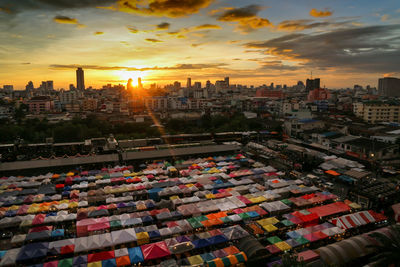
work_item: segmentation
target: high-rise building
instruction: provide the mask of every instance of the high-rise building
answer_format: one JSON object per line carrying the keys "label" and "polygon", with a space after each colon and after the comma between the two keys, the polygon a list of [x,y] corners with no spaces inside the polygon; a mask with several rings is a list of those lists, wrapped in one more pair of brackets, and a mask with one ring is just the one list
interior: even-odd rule
{"label": "high-rise building", "polygon": [[14,90],[13,85],[3,85],[3,90],[8,91],[13,91]]}
{"label": "high-rise building", "polygon": [[132,86],[133,81],[132,78],[129,78],[128,82],[127,83],[127,90],[131,91],[132,89],[133,91],[133,84]]}
{"label": "high-rise building", "polygon": [[380,78],[378,84],[378,94],[382,96],[391,97],[400,97],[400,79],[391,77],[386,77],[384,78]]}
{"label": "high-rise building", "polygon": [[306,82],[306,90],[309,91],[317,89],[321,88],[320,87],[320,78],[316,78],[314,79],[307,79]]}
{"label": "high-rise building", "polygon": [[197,89],[201,89],[201,82],[195,82],[194,84],[194,88]]}
{"label": "high-rise building", "polygon": [[76,71],[76,75],[77,89],[82,91],[85,90],[84,77],[84,73],[83,69],[79,67]]}
{"label": "high-rise building", "polygon": [[72,84],[69,85],[69,90],[72,91],[76,89],[74,85]]}
{"label": "high-rise building", "polygon": [[189,88],[191,88],[191,78],[187,78],[187,83],[186,87]]}
{"label": "high-rise building", "polygon": [[229,77],[225,77],[224,79],[226,87],[229,88],[230,84],[229,81]]}
{"label": "high-rise building", "polygon": [[179,90],[181,87],[181,83],[177,81],[175,81],[173,86],[175,90]]}
{"label": "high-rise building", "polygon": [[53,91],[54,89],[54,85],[53,81],[46,81],[46,90],[49,91]]}
{"label": "high-rise building", "polygon": [[206,88],[208,91],[211,87],[211,82],[208,80],[207,80],[206,84]]}
{"label": "high-rise building", "polygon": [[141,77],[138,77],[138,88],[142,89],[143,87],[141,79]]}
{"label": "high-rise building", "polygon": [[30,91],[34,90],[34,86],[32,81],[29,81],[25,88],[26,90]]}

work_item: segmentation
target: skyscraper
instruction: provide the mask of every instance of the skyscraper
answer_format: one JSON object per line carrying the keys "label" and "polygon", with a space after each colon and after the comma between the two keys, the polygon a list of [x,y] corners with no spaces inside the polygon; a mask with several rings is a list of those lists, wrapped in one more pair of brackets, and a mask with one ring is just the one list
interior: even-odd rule
{"label": "skyscraper", "polygon": [[380,96],[393,97],[399,97],[400,95],[400,79],[391,77],[387,77],[383,78],[380,78],[378,82],[378,93]]}
{"label": "skyscraper", "polygon": [[225,77],[224,79],[226,87],[229,88],[230,84],[229,81],[229,77]]}
{"label": "skyscraper", "polygon": [[314,78],[316,79],[307,79],[306,82],[306,91],[310,91],[315,89],[319,89],[320,87],[320,79],[318,78]]}
{"label": "skyscraper", "polygon": [[138,77],[138,88],[141,89],[143,88],[142,81],[141,82],[141,77]]}
{"label": "skyscraper", "polygon": [[191,78],[187,78],[187,86],[185,87],[190,88],[191,88]]}
{"label": "skyscraper", "polygon": [[83,69],[79,67],[76,71],[77,89],[82,91],[85,90],[84,77],[84,73]]}

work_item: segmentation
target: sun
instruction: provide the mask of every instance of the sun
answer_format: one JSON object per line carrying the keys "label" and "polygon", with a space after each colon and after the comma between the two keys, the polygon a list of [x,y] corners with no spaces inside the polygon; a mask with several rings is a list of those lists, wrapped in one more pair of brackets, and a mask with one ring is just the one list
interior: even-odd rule
{"label": "sun", "polygon": [[114,71],[114,76],[118,78],[118,80],[121,80],[125,82],[125,83],[130,79],[132,79],[132,85],[134,86],[138,86],[138,79],[139,77],[143,79],[144,75],[144,73],[140,71],[135,71],[117,70],[119,71]]}

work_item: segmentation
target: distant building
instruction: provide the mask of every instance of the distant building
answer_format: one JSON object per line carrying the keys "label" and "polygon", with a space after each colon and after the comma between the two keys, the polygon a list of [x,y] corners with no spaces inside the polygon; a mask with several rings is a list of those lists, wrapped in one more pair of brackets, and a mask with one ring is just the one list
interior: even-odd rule
{"label": "distant building", "polygon": [[378,84],[378,93],[380,96],[393,97],[400,97],[400,79],[391,77],[386,77],[384,78],[380,78]]}
{"label": "distant building", "polygon": [[400,122],[400,105],[388,104],[389,103],[374,102],[366,102],[365,103],[361,102],[353,103],[353,113],[358,117],[362,118],[366,122],[373,124],[379,122]]}
{"label": "distant building", "polygon": [[177,90],[181,89],[181,83],[177,81],[175,81],[173,86],[175,90]]}
{"label": "distant building", "polygon": [[34,90],[34,86],[32,81],[29,81],[27,85],[25,87],[26,90],[29,91],[33,91]]}
{"label": "distant building", "polygon": [[225,83],[225,84],[229,89],[230,84],[229,79],[229,77],[225,77],[224,79]]}
{"label": "distant building", "polygon": [[77,86],[76,86],[78,90],[82,91],[85,90],[84,76],[84,72],[82,68],[78,68],[76,71],[76,76]]}
{"label": "distant building", "polygon": [[4,85],[3,88],[3,90],[8,91],[13,91],[14,90],[13,85]]}
{"label": "distant building", "polygon": [[50,97],[46,96],[39,96],[31,98],[27,103],[28,107],[29,105],[29,109],[30,113],[37,114],[42,113],[49,112],[53,111],[54,107],[54,103],[52,99]]}
{"label": "distant building", "polygon": [[256,97],[266,97],[274,99],[281,99],[285,97],[285,94],[280,90],[274,90],[262,89],[258,89],[256,92]]}
{"label": "distant building", "polygon": [[187,88],[191,88],[192,87],[191,82],[191,78],[187,78],[187,82],[186,86]]}
{"label": "distant building", "polygon": [[138,88],[141,89],[143,88],[142,81],[141,82],[141,77],[138,77]]}
{"label": "distant building", "polygon": [[194,88],[197,89],[201,89],[201,82],[195,82],[194,84]]}
{"label": "distant building", "polygon": [[330,92],[326,89],[320,88],[316,88],[316,89],[309,91],[308,96],[308,101],[313,101],[328,100],[330,97]]}
{"label": "distant building", "polygon": [[320,79],[318,78],[314,78],[316,79],[307,79],[306,82],[306,90],[309,91],[320,88]]}

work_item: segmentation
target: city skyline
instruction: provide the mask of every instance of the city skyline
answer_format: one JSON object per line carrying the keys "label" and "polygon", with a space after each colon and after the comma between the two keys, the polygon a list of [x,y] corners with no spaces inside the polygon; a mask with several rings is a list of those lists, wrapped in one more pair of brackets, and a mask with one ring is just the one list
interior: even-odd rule
{"label": "city skyline", "polygon": [[292,85],[309,77],[312,70],[315,77],[319,77],[328,88],[350,87],[355,84],[377,86],[377,79],[386,76],[399,77],[398,60],[400,53],[399,30],[400,10],[396,1],[388,0],[377,3],[373,1],[338,1],[334,3],[317,1],[275,3],[271,1],[225,1],[201,0],[179,1],[166,0],[136,1],[99,0],[93,1],[37,0],[5,1],[0,2],[0,84],[13,84],[15,89],[23,89],[30,79],[37,86],[44,80],[53,80],[56,88],[68,88],[68,84],[75,83],[75,70],[81,66],[85,71],[85,85],[100,88],[104,83],[125,84],[131,77],[135,83],[140,76],[145,87],[154,82],[161,85],[170,84],[177,80],[185,83],[187,76],[204,84],[207,79],[214,81],[229,76],[232,84],[257,85],[272,83]]}

